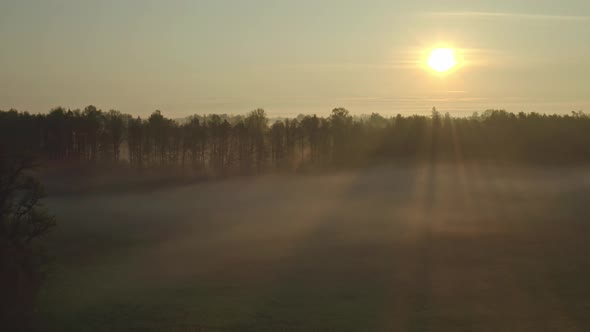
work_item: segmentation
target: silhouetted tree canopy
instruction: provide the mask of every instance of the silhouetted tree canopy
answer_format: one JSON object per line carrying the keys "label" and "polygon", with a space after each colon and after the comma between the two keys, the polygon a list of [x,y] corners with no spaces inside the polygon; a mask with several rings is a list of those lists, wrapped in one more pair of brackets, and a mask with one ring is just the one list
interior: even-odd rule
{"label": "silhouetted tree canopy", "polygon": [[0,112],[0,150],[8,152],[28,153],[41,159],[85,165],[110,164],[126,164],[138,169],[179,167],[186,170],[211,174],[258,173],[273,169],[348,167],[388,160],[444,160],[448,161],[487,160],[526,162],[590,162],[590,117],[581,111],[566,115],[530,113],[511,113],[500,110],[490,110],[467,117],[452,117],[448,114],[441,114],[434,107],[430,116],[396,116],[387,118],[375,113],[367,116],[353,117],[345,108],[335,108],[327,118],[311,115],[300,115],[294,119],[269,120],[264,110],[258,109],[243,116],[213,115],[195,115],[180,122],[167,118],[158,110],[145,119],[130,116],[115,110],[103,112],[92,105],[82,110],[68,110],[58,107],[45,114],[31,114],[14,110]]}
{"label": "silhouetted tree canopy", "polygon": [[54,217],[48,214],[41,204],[40,200],[45,196],[42,186],[35,178],[25,173],[33,167],[32,160],[25,158],[15,159],[2,156],[0,158],[0,247],[11,246],[19,247],[27,244],[33,239],[43,235],[49,231],[55,224]]}

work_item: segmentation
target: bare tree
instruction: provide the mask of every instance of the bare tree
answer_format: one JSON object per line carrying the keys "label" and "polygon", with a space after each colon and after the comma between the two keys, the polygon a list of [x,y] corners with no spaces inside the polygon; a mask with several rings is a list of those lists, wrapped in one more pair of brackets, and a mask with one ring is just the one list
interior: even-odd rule
{"label": "bare tree", "polygon": [[43,190],[39,182],[25,172],[34,166],[30,159],[23,158],[15,159],[0,156],[0,295],[0,330],[7,331],[26,329],[33,311],[34,303],[41,281],[41,274],[37,257],[31,245],[31,241],[49,232],[55,225],[55,218],[44,209],[40,202],[44,195]]}

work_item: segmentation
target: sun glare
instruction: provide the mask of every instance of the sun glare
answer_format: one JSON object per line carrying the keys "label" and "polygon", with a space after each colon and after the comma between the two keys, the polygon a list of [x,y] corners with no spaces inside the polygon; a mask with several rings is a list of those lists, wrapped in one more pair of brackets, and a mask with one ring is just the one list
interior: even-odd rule
{"label": "sun glare", "polygon": [[428,58],[427,63],[429,67],[438,72],[441,73],[447,72],[456,66],[458,62],[453,49],[447,48],[438,48],[433,50],[432,50]]}

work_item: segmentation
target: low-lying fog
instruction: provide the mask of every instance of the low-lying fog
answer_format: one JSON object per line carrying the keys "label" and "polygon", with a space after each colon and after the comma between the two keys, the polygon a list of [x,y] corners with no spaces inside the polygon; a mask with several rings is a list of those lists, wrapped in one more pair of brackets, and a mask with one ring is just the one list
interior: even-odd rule
{"label": "low-lying fog", "polygon": [[41,325],[50,330],[264,331],[295,330],[490,331],[506,330],[525,331],[553,330],[579,331],[590,330],[590,170],[571,168],[534,169],[483,164],[412,167],[387,167],[330,175],[250,177],[200,183],[141,192],[85,194],[48,197],[47,204],[60,223],[46,241],[47,251],[54,260],[40,300]]}

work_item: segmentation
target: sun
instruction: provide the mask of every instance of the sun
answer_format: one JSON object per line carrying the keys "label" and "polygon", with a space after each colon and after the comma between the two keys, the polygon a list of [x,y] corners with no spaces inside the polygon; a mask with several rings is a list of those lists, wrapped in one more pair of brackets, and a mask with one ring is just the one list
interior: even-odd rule
{"label": "sun", "polygon": [[454,50],[449,48],[438,48],[431,51],[427,61],[428,66],[439,73],[443,73],[448,71],[455,67],[458,63]]}

